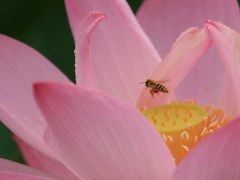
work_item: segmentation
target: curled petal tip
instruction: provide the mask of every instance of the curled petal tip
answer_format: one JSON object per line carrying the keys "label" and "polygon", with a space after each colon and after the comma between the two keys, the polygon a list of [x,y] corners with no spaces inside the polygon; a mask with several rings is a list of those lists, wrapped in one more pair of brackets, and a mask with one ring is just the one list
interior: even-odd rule
{"label": "curled petal tip", "polygon": [[205,22],[207,24],[212,24],[214,22],[210,19],[206,19]]}
{"label": "curled petal tip", "polygon": [[98,11],[93,11],[89,13],[89,16],[94,16],[94,17],[102,19],[106,17],[106,14],[102,13],[104,12]]}
{"label": "curled petal tip", "polygon": [[221,26],[222,23],[218,21],[214,21],[210,19],[208,19],[204,22],[206,23],[204,24],[206,29],[209,30],[213,28],[216,28],[220,30],[221,28],[218,27]]}
{"label": "curled petal tip", "polygon": [[95,88],[96,86],[96,79],[95,70],[93,66],[94,63],[91,57],[91,53],[90,49],[91,49],[90,41],[92,33],[100,22],[105,18],[105,14],[101,13],[103,12],[90,12],[82,21],[82,22],[77,30],[77,34],[75,39],[76,47],[75,54],[76,60],[75,58],[76,65],[75,63],[76,80],[77,84],[83,84],[89,87]]}

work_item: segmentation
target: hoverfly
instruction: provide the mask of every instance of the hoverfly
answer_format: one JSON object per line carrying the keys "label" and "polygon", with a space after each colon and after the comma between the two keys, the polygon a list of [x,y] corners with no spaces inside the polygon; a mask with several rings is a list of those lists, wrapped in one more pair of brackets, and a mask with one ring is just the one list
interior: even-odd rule
{"label": "hoverfly", "polygon": [[[160,83],[162,83],[165,81],[157,81],[149,79],[148,79],[144,82],[141,83],[145,83],[146,88],[148,88],[151,90],[149,91],[152,96],[154,96],[154,94],[158,94],[160,92],[164,93],[168,93],[169,91],[167,87]],[[140,82],[139,84],[141,84]]]}

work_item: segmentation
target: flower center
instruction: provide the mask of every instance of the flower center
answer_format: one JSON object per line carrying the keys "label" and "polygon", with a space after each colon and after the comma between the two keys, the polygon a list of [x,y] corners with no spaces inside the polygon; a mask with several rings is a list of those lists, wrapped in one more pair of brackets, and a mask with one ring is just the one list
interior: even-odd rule
{"label": "flower center", "polygon": [[168,104],[155,107],[147,108],[142,110],[143,114],[151,121],[158,131],[162,136],[169,148],[172,154],[175,159],[177,165],[189,151],[201,140],[214,132],[230,121],[230,117],[225,117],[224,113],[221,109],[217,108],[209,107],[203,107],[192,102],[180,102],[176,103]]}

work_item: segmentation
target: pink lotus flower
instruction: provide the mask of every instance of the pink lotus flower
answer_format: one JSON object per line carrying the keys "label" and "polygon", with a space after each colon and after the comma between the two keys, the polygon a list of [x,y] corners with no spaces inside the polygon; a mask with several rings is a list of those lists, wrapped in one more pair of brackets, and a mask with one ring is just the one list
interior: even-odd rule
{"label": "pink lotus flower", "polygon": [[[121,0],[108,1],[78,0],[65,0],[76,47],[76,74],[77,86],[72,84],[65,76],[36,51],[17,41],[3,35],[0,36],[0,74],[2,87],[0,91],[0,118],[13,132],[27,162],[30,167],[0,159],[0,179],[72,179],[182,179],[186,180],[215,179],[239,179],[240,175],[240,151],[239,138],[240,132],[239,119],[234,120],[216,132],[215,130],[229,121],[229,116],[236,117],[240,111],[240,95],[239,90],[240,71],[239,34],[221,23],[207,20],[203,29],[191,28],[181,34],[161,63],[158,53],[165,55],[173,41],[185,28],[195,25],[201,26],[206,18],[219,20],[234,28],[239,30],[239,11],[236,1],[217,0],[193,1],[189,0],[184,3],[164,0],[160,1],[149,0],[144,3],[138,14],[138,20],[152,41],[150,41],[141,28],[125,2]],[[164,85],[169,88],[170,94],[161,93],[153,97],[138,83],[148,78],[168,81]],[[185,139],[190,144],[179,144],[186,150],[194,147],[177,167],[173,159],[184,155],[174,153],[170,141],[178,148],[177,144]],[[155,124],[156,128],[140,113],[138,109],[142,110]],[[190,131],[187,122],[191,122],[195,131]],[[182,102],[188,99],[196,101],[194,104]],[[206,136],[205,140],[195,146],[198,141]],[[179,141],[175,141],[174,137],[184,137]],[[208,54],[207,51],[211,46],[215,47]],[[208,105],[212,108],[204,108],[203,105]],[[182,101],[171,104],[175,100]],[[171,127],[166,122],[173,123]],[[173,117],[179,121],[172,121]],[[188,140],[194,137],[193,142]],[[207,137],[211,132],[215,133]],[[162,135],[157,132],[156,127]],[[201,131],[197,132],[200,127]]]}

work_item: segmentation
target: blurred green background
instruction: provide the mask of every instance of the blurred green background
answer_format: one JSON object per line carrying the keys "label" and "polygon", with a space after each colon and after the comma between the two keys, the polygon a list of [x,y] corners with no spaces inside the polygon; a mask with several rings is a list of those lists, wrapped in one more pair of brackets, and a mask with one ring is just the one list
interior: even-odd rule
{"label": "blurred green background", "polygon": [[[65,73],[71,80],[74,80],[74,53],[73,55],[74,46],[67,20],[63,0],[53,0],[49,1],[37,0],[0,0],[0,33],[8,35],[28,44],[43,54]],[[21,155],[18,150],[16,145],[12,139],[11,133],[4,125],[0,123],[0,157],[1,157],[21,162],[23,161]],[[143,0],[127,0],[135,13]]]}

